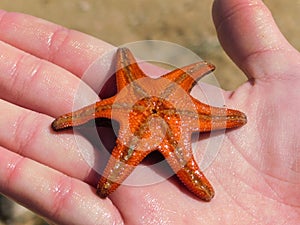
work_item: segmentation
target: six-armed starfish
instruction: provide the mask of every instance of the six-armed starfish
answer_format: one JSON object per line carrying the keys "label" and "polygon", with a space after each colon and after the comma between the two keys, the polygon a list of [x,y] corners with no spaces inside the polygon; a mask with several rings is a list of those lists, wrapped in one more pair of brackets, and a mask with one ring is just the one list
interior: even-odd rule
{"label": "six-armed starfish", "polygon": [[138,164],[151,152],[157,150],[164,156],[173,170],[190,191],[203,200],[208,201],[214,196],[214,190],[199,168],[193,156],[191,146],[191,135],[195,132],[205,132],[213,130],[239,127],[246,123],[246,116],[241,112],[230,109],[213,107],[200,102],[189,94],[197,79],[214,70],[214,66],[205,62],[195,63],[168,73],[157,79],[148,78],[138,66],[131,52],[126,48],[119,48],[116,54],[117,60],[116,77],[118,94],[81,109],[58,117],[52,124],[52,128],[56,131],[67,128],[84,124],[96,118],[105,118],[118,121],[120,126],[116,142],[112,155],[100,180],[97,187],[97,193],[104,198],[114,191],[129,175]]}

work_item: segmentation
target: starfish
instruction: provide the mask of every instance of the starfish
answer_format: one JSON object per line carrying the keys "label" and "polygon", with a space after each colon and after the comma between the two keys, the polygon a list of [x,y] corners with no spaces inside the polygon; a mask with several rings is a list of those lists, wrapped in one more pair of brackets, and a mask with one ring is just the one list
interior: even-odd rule
{"label": "starfish", "polygon": [[121,183],[125,180],[139,163],[150,153],[157,150],[162,154],[178,177],[189,190],[204,201],[210,201],[214,195],[214,189],[199,168],[192,154],[191,141],[192,134],[196,132],[208,132],[214,130],[233,128],[244,125],[247,121],[245,114],[237,110],[210,106],[201,102],[190,95],[191,90],[200,78],[214,70],[214,65],[203,61],[186,66],[180,69],[176,69],[156,79],[150,78],[141,70],[129,49],[125,48],[119,48],[116,53],[116,77],[117,93],[113,96],[102,100],[78,110],[61,116],[53,121],[52,128],[56,131],[82,125],[97,118],[104,118],[117,121],[120,125],[115,146],[111,156],[97,186],[97,192],[100,197],[105,198],[119,187]]}

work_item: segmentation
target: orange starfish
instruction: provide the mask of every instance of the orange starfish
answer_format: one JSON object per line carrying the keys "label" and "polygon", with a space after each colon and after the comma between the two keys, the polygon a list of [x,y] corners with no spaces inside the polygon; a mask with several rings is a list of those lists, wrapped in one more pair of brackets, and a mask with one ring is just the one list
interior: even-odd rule
{"label": "orange starfish", "polygon": [[213,107],[200,102],[189,94],[195,84],[196,80],[214,70],[214,65],[204,62],[195,63],[168,73],[157,79],[148,78],[138,66],[131,52],[126,48],[119,48],[116,53],[117,61],[116,80],[118,93],[114,96],[100,101],[76,111],[60,116],[52,123],[52,127],[55,131],[84,124],[96,118],[105,118],[118,121],[120,126],[115,146],[111,157],[97,186],[97,192],[103,199],[111,193],[124,181],[138,164],[151,152],[157,150],[164,156],[173,170],[190,191],[203,200],[208,201],[214,196],[214,190],[199,168],[193,156],[191,146],[191,135],[195,132],[205,132],[213,130],[238,127],[244,125],[247,121],[245,114],[236,110],[223,108]]}

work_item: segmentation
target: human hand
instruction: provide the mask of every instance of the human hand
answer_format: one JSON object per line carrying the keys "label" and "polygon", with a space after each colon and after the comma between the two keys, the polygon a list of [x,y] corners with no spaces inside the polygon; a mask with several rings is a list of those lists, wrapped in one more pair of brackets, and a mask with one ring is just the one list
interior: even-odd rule
{"label": "human hand", "polygon": [[[249,6],[246,1],[215,1],[214,17],[221,43],[230,56],[251,80],[234,92],[225,93],[226,103],[229,108],[236,108],[246,113],[248,118],[248,124],[240,129],[228,132],[218,156],[211,167],[204,171],[216,190],[216,197],[209,203],[205,203],[195,198],[177,181],[173,182],[173,178],[161,183],[141,188],[121,186],[107,200],[100,199],[95,193],[94,187],[97,177],[82,157],[71,133],[57,134],[53,133],[49,126],[55,117],[72,110],[72,101],[80,78],[91,63],[112,47],[100,41],[77,32],[65,30],[55,25],[25,15],[1,13],[2,22],[0,26],[1,51],[0,64],[1,113],[0,120],[0,191],[50,220],[60,224],[110,224],[114,223],[141,224],[157,223],[172,224],[199,224],[203,223],[218,224],[268,224],[295,223],[300,218],[299,173],[299,145],[296,135],[299,128],[296,117],[297,107],[299,107],[299,95],[296,91],[299,53],[286,42],[277,29],[270,15],[261,2]],[[90,93],[88,100],[96,100],[97,96]],[[17,26],[11,27],[11,22]],[[92,148],[87,142],[87,148]]]}

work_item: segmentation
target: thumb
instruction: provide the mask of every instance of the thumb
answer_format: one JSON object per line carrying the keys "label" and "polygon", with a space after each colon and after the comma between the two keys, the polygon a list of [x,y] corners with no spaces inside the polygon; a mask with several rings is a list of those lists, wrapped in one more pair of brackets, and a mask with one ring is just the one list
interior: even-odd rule
{"label": "thumb", "polygon": [[292,63],[299,62],[299,53],[292,47],[281,33],[268,9],[261,0],[215,0],[213,7],[213,18],[219,39],[224,49],[231,58],[244,72],[250,79],[253,78],[269,78],[272,76],[278,76],[278,73],[286,74]]}

